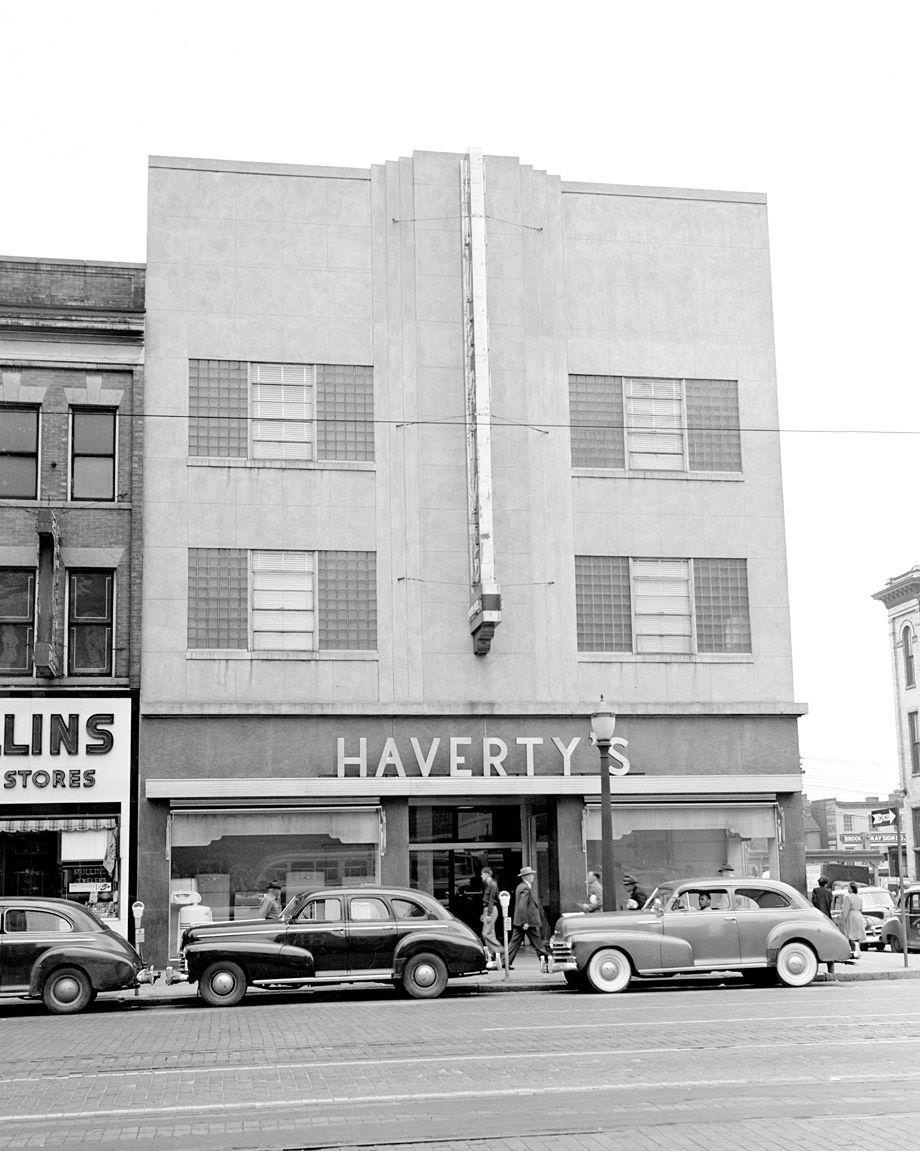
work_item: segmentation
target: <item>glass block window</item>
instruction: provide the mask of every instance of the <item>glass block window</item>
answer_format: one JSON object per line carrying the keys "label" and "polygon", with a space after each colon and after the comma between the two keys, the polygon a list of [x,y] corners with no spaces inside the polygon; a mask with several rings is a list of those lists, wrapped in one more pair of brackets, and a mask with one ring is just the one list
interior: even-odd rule
{"label": "glass block window", "polygon": [[323,460],[356,460],[369,461],[374,459],[374,414],[372,369],[366,366],[326,365],[316,365],[317,458]]}
{"label": "glass block window", "polygon": [[325,551],[318,554],[319,647],[325,650],[377,650],[376,582],[376,555],[372,552],[344,551]]}
{"label": "glass block window", "polygon": [[632,571],[636,653],[690,653],[692,649],[691,602],[690,589],[690,569],[688,560],[670,559],[638,559],[633,561]]}
{"label": "glass block window", "polygon": [[35,573],[34,569],[2,568],[0,572],[0,674],[31,674],[33,667],[33,657],[35,610]]}
{"label": "glass block window", "polygon": [[252,432],[252,459],[300,460],[308,461],[313,459],[313,413],[314,367],[310,365],[250,364]]}
{"label": "glass block window", "polygon": [[627,557],[593,556],[575,556],[576,589],[577,643],[579,651],[632,651],[632,637],[629,561]]}
{"label": "glass block window", "polygon": [[741,471],[740,430],[737,381],[647,378],[588,375],[569,376],[571,457],[574,467],[683,471]]}
{"label": "glass block window", "polygon": [[67,674],[73,676],[89,675],[100,676],[112,676],[112,661],[114,626],[114,573],[109,570],[68,571],[68,633]]}
{"label": "glass block window", "polygon": [[314,553],[301,552],[257,551],[252,553],[252,650],[312,650],[315,646],[314,574]]}
{"label": "glass block window", "polygon": [[0,498],[15,499],[36,499],[38,495],[39,413],[38,408],[0,405]]}
{"label": "glass block window", "polygon": [[627,421],[627,442],[630,467],[639,469],[682,470],[684,466],[684,446],[682,424],[681,380],[629,378],[625,380]]}
{"label": "glass block window", "polygon": [[625,468],[624,420],[622,382],[619,377],[591,375],[571,375],[569,381],[572,464],[576,467]]}
{"label": "glass block window", "polygon": [[204,360],[192,359],[189,364],[189,456],[194,457],[246,457],[248,453],[248,366],[245,362],[224,360]]}
{"label": "glass block window", "polygon": [[701,471],[741,471],[740,427],[737,382],[722,380],[686,380],[686,392],[688,455],[689,470]]}
{"label": "glass block window", "polygon": [[913,633],[910,626],[906,626],[902,632],[902,647],[904,671],[905,687],[911,687],[915,686],[915,659],[913,649]]}
{"label": "glass block window", "polygon": [[242,549],[193,548],[189,550],[188,568],[188,649],[248,649],[248,553]]}
{"label": "glass block window", "polygon": [[701,652],[751,652],[751,639],[746,561],[742,559],[694,559],[694,590],[696,617],[697,650]]}
{"label": "glass block window", "polygon": [[113,501],[115,497],[116,411],[103,409],[71,409],[71,500]]}

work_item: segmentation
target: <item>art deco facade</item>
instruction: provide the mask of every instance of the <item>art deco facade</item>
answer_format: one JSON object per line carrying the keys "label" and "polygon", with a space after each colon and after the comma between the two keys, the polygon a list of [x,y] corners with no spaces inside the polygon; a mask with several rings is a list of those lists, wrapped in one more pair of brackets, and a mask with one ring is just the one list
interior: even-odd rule
{"label": "art deco facade", "polygon": [[614,804],[615,861],[647,887],[666,876],[709,873],[722,866],[805,884],[801,786],[792,680],[766,213],[763,195],[570,183],[509,158],[424,152],[362,170],[153,158],[149,186],[147,408],[139,876],[156,958],[176,948],[176,906],[166,915],[169,891],[196,890],[215,915],[246,915],[269,878],[286,888],[358,880],[420,885],[475,922],[479,864],[490,862],[505,888],[529,862],[550,915],[583,899],[586,868],[599,862],[598,754],[588,741],[588,714],[602,693],[617,710]]}

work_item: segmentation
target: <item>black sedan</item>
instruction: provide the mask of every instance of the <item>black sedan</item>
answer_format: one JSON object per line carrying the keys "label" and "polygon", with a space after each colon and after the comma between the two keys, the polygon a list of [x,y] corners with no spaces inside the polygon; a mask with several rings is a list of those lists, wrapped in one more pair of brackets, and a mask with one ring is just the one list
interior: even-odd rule
{"label": "black sedan", "polygon": [[414,998],[436,998],[444,991],[448,978],[484,973],[487,960],[481,939],[433,898],[415,890],[373,887],[323,889],[298,895],[288,903],[281,919],[241,920],[201,924],[186,929],[182,939],[182,977],[198,984],[198,995],[210,1006],[230,1006],[239,1003],[248,987],[288,989],[357,982],[390,982]]}
{"label": "black sedan", "polygon": [[147,972],[139,955],[131,945],[81,904],[63,899],[0,896],[0,996],[41,998],[49,1011],[55,1014],[72,1014],[87,1008],[98,992],[133,988]]}

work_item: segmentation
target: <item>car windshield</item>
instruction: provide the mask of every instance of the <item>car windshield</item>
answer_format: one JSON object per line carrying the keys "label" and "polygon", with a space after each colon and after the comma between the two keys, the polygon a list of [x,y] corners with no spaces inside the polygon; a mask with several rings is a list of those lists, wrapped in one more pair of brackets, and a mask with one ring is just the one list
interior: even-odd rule
{"label": "car windshield", "polygon": [[893,902],[889,892],[881,891],[862,890],[860,894],[864,911],[869,910],[889,910],[893,909]]}
{"label": "car windshield", "polygon": [[653,907],[656,899],[661,900],[661,907],[667,906],[673,896],[675,890],[674,886],[668,885],[663,885],[654,889],[644,905],[644,907]]}

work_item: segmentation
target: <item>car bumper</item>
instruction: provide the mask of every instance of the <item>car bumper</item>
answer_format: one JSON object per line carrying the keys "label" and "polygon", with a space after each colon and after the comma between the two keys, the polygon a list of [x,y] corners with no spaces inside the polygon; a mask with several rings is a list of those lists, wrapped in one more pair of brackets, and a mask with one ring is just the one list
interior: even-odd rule
{"label": "car bumper", "polygon": [[555,972],[578,971],[578,965],[570,946],[566,940],[554,935],[550,941],[550,971]]}

